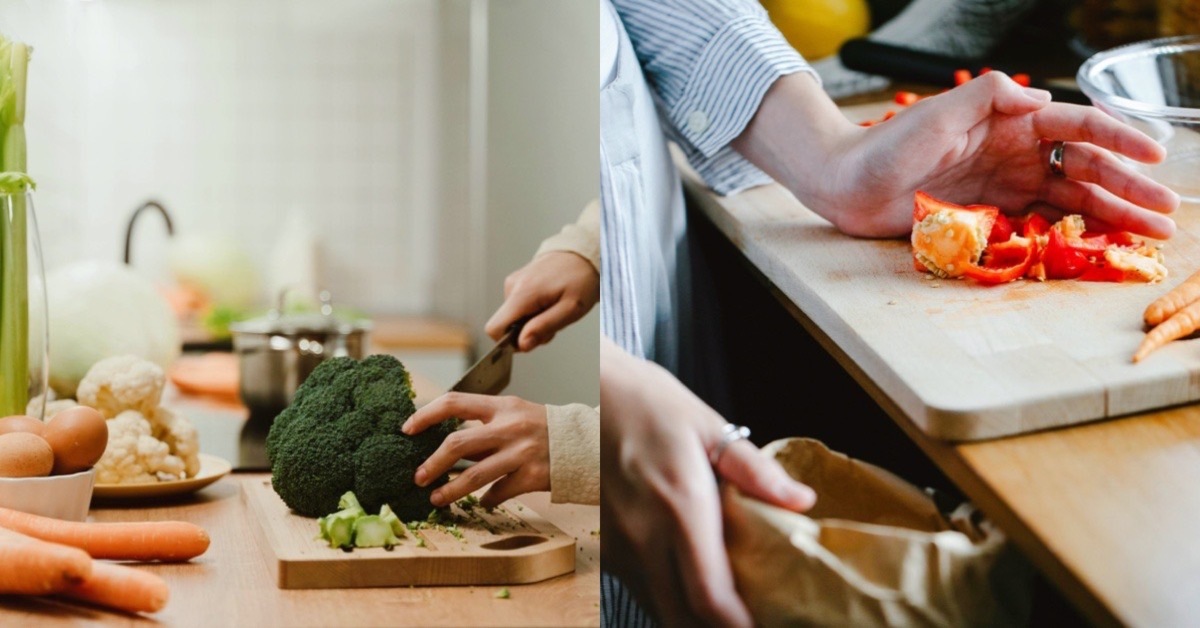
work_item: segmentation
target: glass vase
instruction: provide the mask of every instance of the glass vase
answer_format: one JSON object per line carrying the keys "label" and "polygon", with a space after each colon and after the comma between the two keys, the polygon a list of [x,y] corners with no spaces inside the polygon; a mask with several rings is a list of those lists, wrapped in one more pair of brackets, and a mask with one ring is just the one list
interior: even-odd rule
{"label": "glass vase", "polygon": [[0,417],[27,413],[39,420],[43,419],[46,394],[49,388],[48,329],[45,276],[35,213],[33,192],[27,191],[12,193],[0,193]]}

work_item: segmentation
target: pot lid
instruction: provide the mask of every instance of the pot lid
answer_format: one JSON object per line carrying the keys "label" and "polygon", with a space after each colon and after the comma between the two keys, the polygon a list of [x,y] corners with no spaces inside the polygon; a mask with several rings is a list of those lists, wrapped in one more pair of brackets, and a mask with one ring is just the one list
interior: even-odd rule
{"label": "pot lid", "polygon": [[279,305],[264,316],[230,324],[230,330],[235,334],[255,334],[288,335],[311,333],[327,333],[348,334],[367,331],[371,328],[370,320],[359,317],[346,317],[335,312],[329,291],[322,291],[320,295],[321,305],[318,312],[284,314],[282,305],[286,291],[280,295]]}

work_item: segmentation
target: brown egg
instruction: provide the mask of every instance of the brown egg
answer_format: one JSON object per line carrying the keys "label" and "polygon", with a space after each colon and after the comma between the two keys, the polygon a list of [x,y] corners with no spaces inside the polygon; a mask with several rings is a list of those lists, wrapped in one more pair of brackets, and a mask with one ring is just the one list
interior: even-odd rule
{"label": "brown egg", "polygon": [[108,430],[106,421],[98,411],[86,406],[79,406],[59,412],[47,422],[43,437],[50,445],[54,454],[53,474],[57,475],[74,473],[91,468],[102,456],[107,446]]}
{"label": "brown egg", "polygon": [[40,435],[44,433],[45,423],[33,417],[22,415],[16,415],[0,418],[0,434],[15,432],[25,432]]}
{"label": "brown egg", "polygon": [[54,456],[53,451],[45,439],[40,436],[26,432],[12,432],[0,435],[0,477],[18,478],[23,477],[38,477],[50,475],[54,464]]}

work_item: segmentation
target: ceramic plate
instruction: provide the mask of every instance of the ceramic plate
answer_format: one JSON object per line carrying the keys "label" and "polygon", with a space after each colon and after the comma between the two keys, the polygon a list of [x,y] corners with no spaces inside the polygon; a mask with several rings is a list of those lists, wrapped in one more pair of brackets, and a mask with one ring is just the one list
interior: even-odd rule
{"label": "ceramic plate", "polygon": [[137,484],[121,485],[96,483],[93,490],[93,498],[139,499],[183,495],[197,491],[215,482],[231,472],[232,467],[231,463],[221,458],[207,454],[199,454],[201,468],[196,477],[182,480],[160,482],[151,484]]}

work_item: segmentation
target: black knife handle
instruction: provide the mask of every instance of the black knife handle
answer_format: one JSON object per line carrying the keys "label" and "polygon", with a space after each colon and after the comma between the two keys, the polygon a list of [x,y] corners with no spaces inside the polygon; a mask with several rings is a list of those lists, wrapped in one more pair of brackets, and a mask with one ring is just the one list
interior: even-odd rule
{"label": "black knife handle", "polygon": [[[967,69],[974,76],[978,75],[985,66],[1011,75],[1021,71],[998,64],[989,63],[981,59],[956,58],[862,38],[856,38],[846,42],[839,50],[839,59],[846,68],[865,73],[884,76],[896,81],[926,84],[939,87],[955,87],[954,72],[960,69]],[[1078,104],[1091,104],[1089,99],[1080,90],[1053,85],[1034,79],[1032,86],[1050,91],[1054,101]]]}
{"label": "black knife handle", "polygon": [[973,64],[945,56],[857,37],[846,42],[839,50],[839,59],[846,68],[861,72],[885,76],[897,81],[927,84],[937,86],[954,86],[954,72],[959,69],[969,69],[974,75],[982,68],[982,64]]}

